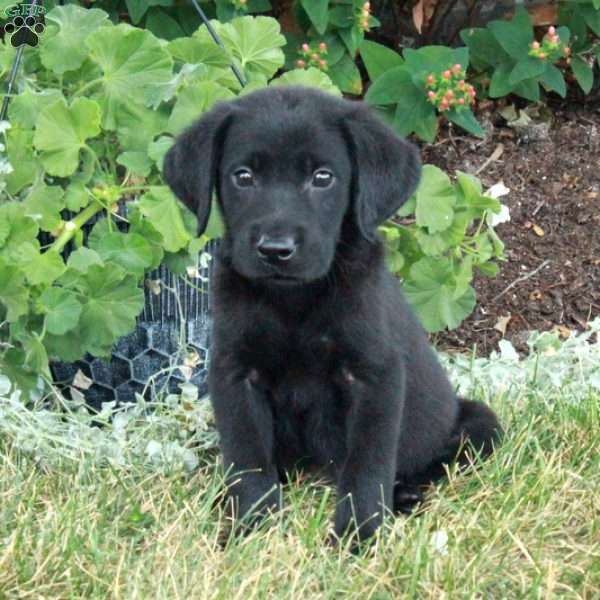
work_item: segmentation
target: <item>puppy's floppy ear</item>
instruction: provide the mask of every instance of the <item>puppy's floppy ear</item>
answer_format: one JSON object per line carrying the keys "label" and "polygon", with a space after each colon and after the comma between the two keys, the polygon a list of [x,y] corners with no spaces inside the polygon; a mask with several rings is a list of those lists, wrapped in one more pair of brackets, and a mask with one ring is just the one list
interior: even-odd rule
{"label": "puppy's floppy ear", "polygon": [[218,104],[177,137],[174,144],[165,155],[163,166],[163,177],[178,198],[195,213],[198,219],[198,234],[202,233],[206,227],[210,213],[212,194],[224,139],[232,117],[230,107],[226,104]]}
{"label": "puppy's floppy ear", "polygon": [[376,227],[395,214],[402,205],[413,193],[420,179],[421,163],[417,147],[397,135],[363,104],[344,119],[343,124],[347,135],[350,139],[350,146],[354,172],[353,188],[354,196],[354,212],[358,227],[363,236],[372,242],[376,238]]}

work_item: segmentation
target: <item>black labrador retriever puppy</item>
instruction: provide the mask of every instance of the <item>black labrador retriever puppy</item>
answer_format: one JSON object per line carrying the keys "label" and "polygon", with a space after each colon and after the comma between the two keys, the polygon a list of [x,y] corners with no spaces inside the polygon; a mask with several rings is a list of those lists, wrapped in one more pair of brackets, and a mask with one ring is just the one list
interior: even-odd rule
{"label": "black labrador retriever puppy", "polygon": [[384,263],[384,249],[376,229],[412,195],[420,177],[420,161],[416,148],[395,135],[362,104],[303,87],[272,87],[215,106],[178,138],[164,159],[164,177],[177,196],[197,214],[200,232],[206,228],[214,190],[226,228],[213,279],[213,343],[209,371],[209,389],[236,514],[256,517],[281,504],[280,481],[292,467],[316,466],[332,473],[338,489],[335,534],[353,533],[363,540],[372,534],[388,510],[406,510],[421,499],[421,487],[444,474],[444,464],[463,456],[466,439],[483,455],[489,453],[501,430],[492,411],[483,404],[457,398],[422,329]]}

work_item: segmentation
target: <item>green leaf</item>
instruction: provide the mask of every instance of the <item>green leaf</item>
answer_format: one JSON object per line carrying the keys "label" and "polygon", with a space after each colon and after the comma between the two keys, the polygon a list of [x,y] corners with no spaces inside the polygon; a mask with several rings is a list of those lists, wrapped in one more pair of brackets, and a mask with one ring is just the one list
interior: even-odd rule
{"label": "green leaf", "polygon": [[78,271],[80,273],[84,273],[93,265],[98,265],[102,266],[104,264],[99,254],[95,251],[86,247],[81,247],[70,254],[67,261],[67,265],[69,269]]}
{"label": "green leaf", "polygon": [[144,304],[144,293],[138,286],[134,275],[126,275],[123,269],[113,264],[103,266],[91,265],[87,271],[77,282],[77,287],[86,301],[82,309],[78,330],[86,349],[91,353],[97,355],[108,355],[111,347],[117,339],[131,332],[135,326],[135,319],[142,309]]}
{"label": "green leaf", "polygon": [[168,136],[162,136],[157,139],[149,143],[147,152],[149,157],[155,162],[159,170],[162,172],[164,156],[173,144],[173,138]]}
{"label": "green leaf", "polygon": [[99,81],[102,87],[102,93],[97,97],[102,106],[103,126],[111,131],[117,127],[116,115],[119,105],[134,103],[146,103],[171,79],[173,63],[170,55],[159,40],[148,31],[134,28],[122,23],[116,26],[100,28],[87,37],[86,43],[90,51],[90,58],[101,68],[103,75]]}
{"label": "green leaf", "polygon": [[4,227],[8,226],[8,234],[0,244],[0,256],[4,256],[10,261],[18,261],[18,253],[22,244],[36,241],[39,230],[38,226],[32,218],[26,215],[26,208],[23,202],[8,202],[6,203],[0,203],[0,222],[2,222]]}
{"label": "green leaf", "polygon": [[354,58],[361,45],[364,40],[364,32],[354,25],[349,28],[338,29],[338,34],[346,47],[350,57]]}
{"label": "green leaf", "polygon": [[470,51],[470,61],[475,68],[480,71],[484,70],[488,67],[498,65],[509,60],[509,56],[487,28],[470,28],[461,31],[460,34],[462,40],[468,47]]}
{"label": "green leaf", "polygon": [[426,257],[413,264],[410,270],[410,279],[405,282],[404,287],[407,298],[415,310],[425,328],[431,332],[439,331],[447,327],[451,329],[455,328],[473,311],[475,304],[475,293],[469,285],[464,295],[454,298],[457,288],[457,284],[450,261],[445,261],[438,258]]}
{"label": "green leaf", "polygon": [[156,230],[162,235],[164,248],[169,252],[176,252],[186,246],[193,237],[185,224],[178,202],[167,187],[156,187],[144,195],[139,202],[139,210],[151,223]]}
{"label": "green leaf", "polygon": [[356,95],[362,94],[362,79],[359,70],[355,63],[349,55],[344,54],[343,58],[330,68],[328,72],[329,76],[334,84],[343,92]]}
{"label": "green leaf", "polygon": [[43,168],[39,159],[35,156],[33,148],[33,131],[28,131],[13,127],[7,133],[7,155],[10,163],[13,168],[12,172],[6,176],[7,189],[9,193],[15,195],[25,187],[33,183],[43,175]]}
{"label": "green leaf", "polygon": [[310,66],[308,69],[296,69],[286,72],[282,75],[271,81],[270,85],[299,85],[318,88],[323,91],[328,92],[336,96],[341,96],[340,90],[335,86],[327,75],[318,69]]}
{"label": "green leaf", "polygon": [[546,68],[546,63],[538,58],[530,56],[525,56],[516,63],[509,75],[509,83],[513,86],[524,80],[538,77],[543,73]]}
{"label": "green leaf", "polygon": [[84,8],[71,4],[63,6],[57,6],[47,13],[45,17],[47,26],[46,30],[41,38],[40,49],[40,57],[43,65],[48,69],[58,74],[78,69],[82,64],[89,54],[84,42],[89,34],[100,27],[109,23],[107,12],[94,8]]}
{"label": "green leaf", "polygon": [[6,320],[10,322],[15,322],[21,316],[27,314],[29,310],[28,303],[29,291],[25,285],[24,276],[22,272],[15,266],[9,265],[0,257],[0,280],[2,284],[0,287],[0,304],[6,308]]}
{"label": "green leaf", "polygon": [[63,98],[62,93],[57,89],[48,89],[37,92],[30,89],[26,89],[10,101],[8,112],[10,121],[13,125],[17,124],[26,129],[33,129],[37,120],[39,113],[48,106]]}
{"label": "green leaf", "polygon": [[585,20],[588,27],[592,30],[595,35],[600,37],[600,12],[598,9],[588,5],[583,5],[579,8],[583,14]]}
{"label": "green leaf", "polygon": [[66,208],[72,212],[76,212],[87,206],[90,201],[90,193],[82,182],[74,181],[65,189],[64,201]]}
{"label": "green leaf", "polygon": [[116,161],[117,163],[122,165],[135,174],[147,177],[151,170],[153,164],[146,152],[134,151],[128,151],[122,153],[117,156]]}
{"label": "green leaf", "polygon": [[518,61],[528,54],[530,44],[534,39],[533,29],[528,12],[524,8],[518,7],[511,22],[500,20],[490,22],[487,26],[502,47],[510,56]]}
{"label": "green leaf", "polygon": [[479,123],[470,109],[459,110],[453,109],[444,113],[448,119],[466,131],[481,138],[485,138],[485,131]]}
{"label": "green leaf", "polygon": [[523,81],[516,85],[513,91],[516,94],[524,98],[533,102],[539,101],[540,97],[540,90],[537,78]]}
{"label": "green leaf", "polygon": [[405,63],[400,54],[381,44],[366,39],[361,45],[360,50],[360,55],[367,71],[370,80],[373,82],[385,73],[396,67],[402,66]]}
{"label": "green leaf", "polygon": [[566,95],[566,84],[562,72],[555,66],[549,63],[548,63],[544,72],[540,78],[541,83],[548,89],[554,91],[564,98]]}
{"label": "green leaf", "polygon": [[180,23],[176,20],[166,11],[157,7],[149,9],[145,22],[145,29],[149,30],[157,37],[164,40],[172,40],[185,34]]}
{"label": "green leaf", "polygon": [[103,233],[102,236],[91,236],[88,243],[91,249],[95,250],[104,262],[108,263],[112,262],[124,268],[126,272],[134,275],[138,278],[142,277],[145,270],[149,268],[153,262],[153,252],[148,242],[140,235],[133,233],[122,233],[114,231]]}
{"label": "green leaf", "polygon": [[329,17],[329,0],[301,0],[301,4],[317,32],[322,35],[327,28]]}
{"label": "green leaf", "polygon": [[466,47],[454,49],[443,46],[426,46],[415,50],[408,48],[404,50],[405,65],[410,71],[413,77],[413,81],[417,87],[422,87],[425,91],[425,81],[427,76],[432,73],[439,73],[447,69],[456,63],[460,64],[466,69],[469,63],[469,51]]}
{"label": "green leaf", "polygon": [[41,160],[46,170],[49,174],[63,177],[71,175],[75,172],[79,164],[79,154],[81,149],[85,147],[85,141],[89,138],[94,137],[100,133],[100,106],[95,102],[86,98],[76,98],[69,107],[63,98],[42,110],[37,120],[36,129],[33,141],[36,148],[42,151]]}
{"label": "green leaf", "polygon": [[168,122],[167,128],[170,133],[177,134],[187,127],[193,122],[203,113],[209,110],[218,101],[231,99],[235,96],[231,91],[213,82],[207,81],[191,85],[185,89],[179,94]]}
{"label": "green leaf", "polygon": [[579,85],[585,94],[589,94],[593,86],[594,78],[594,73],[592,68],[585,60],[578,56],[574,56],[571,61],[571,68],[576,79]]}
{"label": "green leaf", "polygon": [[38,249],[31,245],[25,245],[22,247],[21,260],[22,269],[31,285],[48,285],[52,283],[62,275],[66,268],[62,258],[58,253],[50,251],[40,253]]}
{"label": "green leaf", "polygon": [[496,98],[505,96],[512,92],[513,87],[510,82],[510,73],[512,70],[511,64],[507,63],[503,63],[494,70],[490,83],[489,90],[488,90],[490,98]]}
{"label": "green leaf", "polygon": [[61,335],[77,326],[81,312],[82,306],[74,292],[69,290],[56,287],[51,287],[42,294],[39,299],[40,307],[45,316],[45,322],[47,330],[50,334]]}
{"label": "green leaf", "polygon": [[150,109],[138,104],[129,103],[118,106],[115,115],[117,136],[123,150],[128,151],[146,151],[149,143],[153,140],[156,135],[165,131],[168,119],[167,112],[161,108],[154,110]]}
{"label": "green leaf", "polygon": [[416,209],[415,213],[417,225],[421,227],[427,227],[430,233],[440,232],[450,227],[454,216],[453,208],[456,202],[456,194],[449,178],[441,169],[432,165],[425,165],[423,168],[421,181],[416,191]]}
{"label": "green leaf", "polygon": [[394,104],[401,100],[408,92],[413,96],[420,91],[413,84],[411,73],[408,68],[400,66],[390,69],[377,78],[377,80],[370,85],[365,97],[365,101],[371,105],[381,105]]}
{"label": "green leaf", "polygon": [[401,135],[405,136],[414,131],[425,141],[432,143],[437,134],[438,124],[437,116],[434,108],[427,100],[422,91],[413,85],[412,87],[407,87],[406,92],[397,103],[395,117],[393,123],[394,129]]}
{"label": "green leaf", "polygon": [[47,378],[51,377],[48,364],[48,358],[46,350],[40,339],[35,335],[28,335],[23,341],[23,347],[25,351],[24,367],[32,372],[42,374]]}
{"label": "green leaf", "polygon": [[259,76],[269,78],[273,76],[277,70],[283,66],[284,60],[284,55],[281,47],[285,45],[285,37],[281,35],[279,23],[274,18],[261,16],[255,17],[246,16],[233,19],[230,23],[224,24],[214,21],[212,23],[227,49],[238,62],[246,76],[250,79]]}
{"label": "green leaf", "polygon": [[30,192],[23,203],[25,214],[35,221],[43,231],[51,231],[57,228],[62,221],[60,213],[65,207],[64,198],[64,190],[59,186],[48,186],[44,183],[38,183]]}
{"label": "green leaf", "polygon": [[226,50],[222,48],[212,41],[208,42],[203,41],[196,36],[184,38],[178,38],[169,42],[167,48],[175,60],[183,63],[194,64],[199,63],[215,67],[226,68],[231,64]]}

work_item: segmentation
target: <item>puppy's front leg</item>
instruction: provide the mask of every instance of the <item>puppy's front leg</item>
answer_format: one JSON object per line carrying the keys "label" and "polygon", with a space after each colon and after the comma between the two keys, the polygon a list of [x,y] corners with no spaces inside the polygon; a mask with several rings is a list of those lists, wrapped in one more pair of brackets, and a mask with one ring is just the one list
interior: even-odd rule
{"label": "puppy's front leg", "polygon": [[273,459],[273,418],[267,390],[261,386],[259,377],[255,370],[245,375],[233,376],[231,373],[222,378],[212,377],[210,388],[211,400],[213,404],[228,485],[228,496],[231,502],[235,517],[248,517],[250,522],[254,522],[270,510],[278,508],[281,503],[281,493],[279,481]]}
{"label": "puppy's front leg", "polygon": [[403,376],[397,372],[388,374],[376,383],[363,381],[357,378],[349,370],[342,370],[344,380],[343,393],[348,396],[351,406],[346,423],[347,456],[339,474],[337,487],[338,501],[335,517],[335,534],[339,537],[347,533],[354,535],[361,541],[371,536],[381,523],[386,512],[393,508],[393,489],[396,471],[397,447],[400,430],[403,402],[404,386]]}

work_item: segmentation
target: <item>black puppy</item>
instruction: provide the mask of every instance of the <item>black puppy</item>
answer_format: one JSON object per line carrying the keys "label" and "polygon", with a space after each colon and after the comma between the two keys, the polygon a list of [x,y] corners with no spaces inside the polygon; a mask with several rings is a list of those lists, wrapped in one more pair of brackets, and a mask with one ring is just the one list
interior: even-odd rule
{"label": "black puppy", "polygon": [[495,416],[485,405],[457,398],[392,275],[385,269],[383,248],[376,227],[392,216],[414,191],[421,171],[417,151],[372,115],[364,104],[339,99],[309,88],[279,87],[258,91],[214,108],[179,137],[164,161],[164,177],[179,198],[197,214],[200,232],[206,225],[215,189],[226,229],[212,283],[214,318],[209,384],[225,466],[230,475],[229,495],[234,499],[238,515],[257,514],[281,504],[280,481],[292,467],[313,465],[330,470],[337,483],[338,499],[334,532],[342,536],[350,527],[362,540],[372,534],[388,509],[404,510],[420,499],[420,487],[444,474],[444,464],[456,458],[467,438],[482,455],[490,452],[500,430]]}

